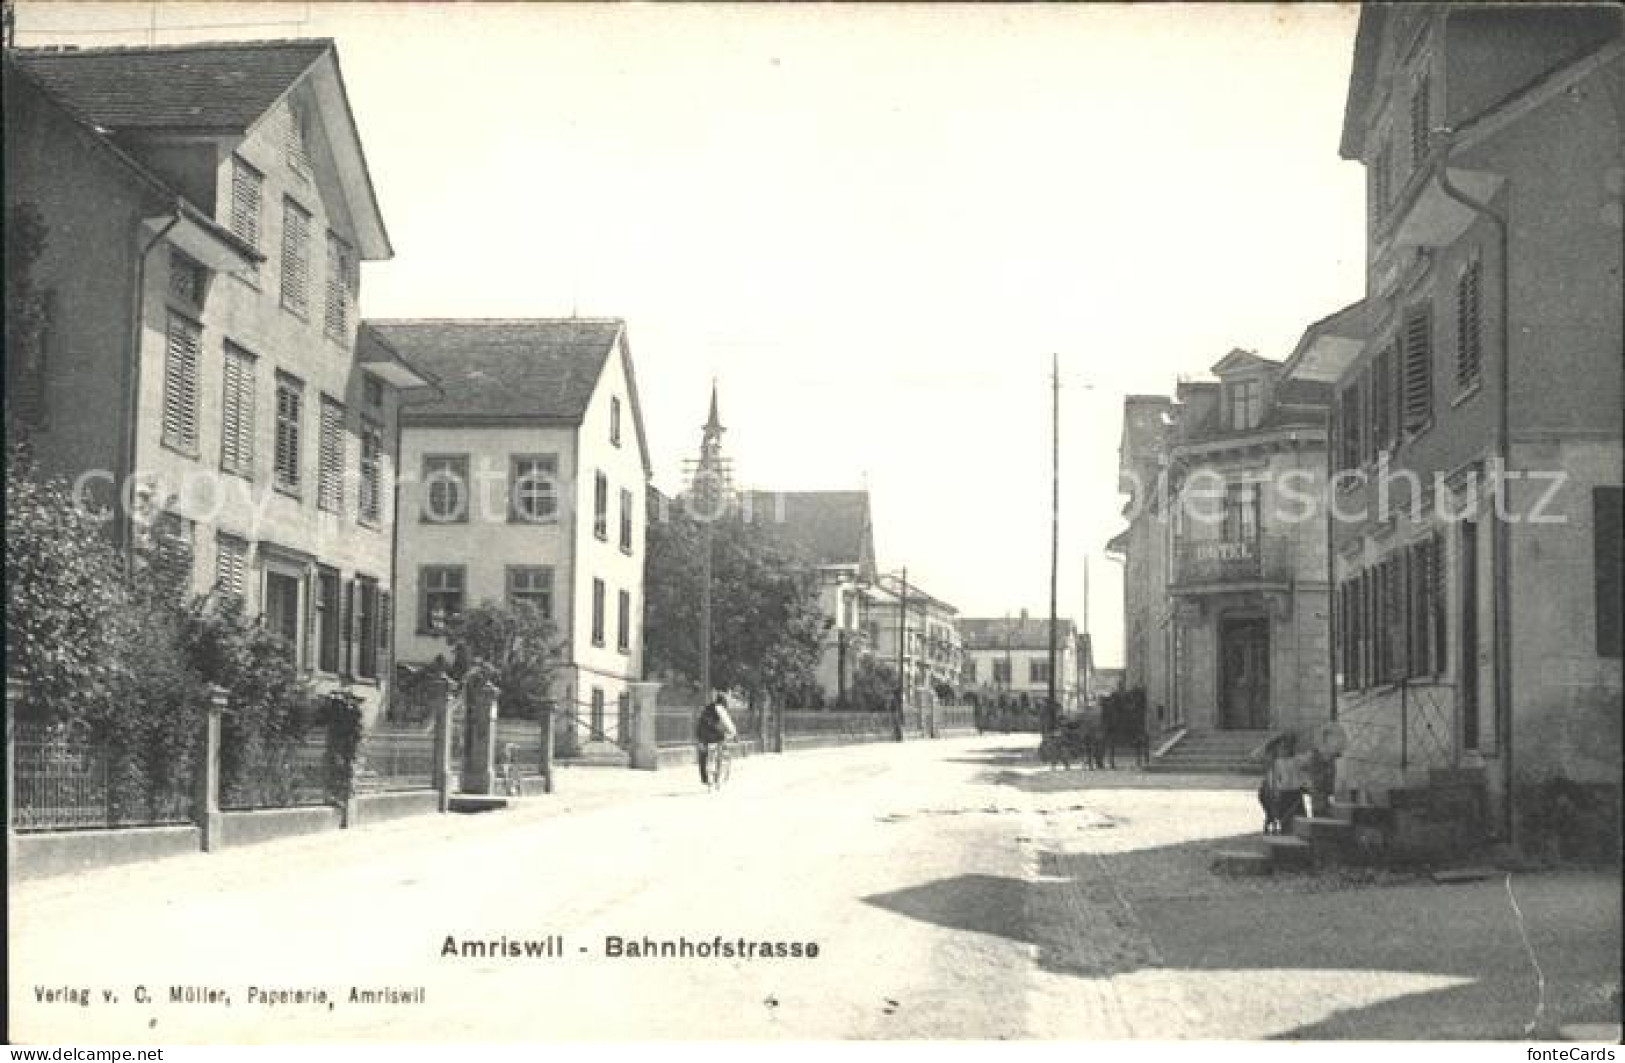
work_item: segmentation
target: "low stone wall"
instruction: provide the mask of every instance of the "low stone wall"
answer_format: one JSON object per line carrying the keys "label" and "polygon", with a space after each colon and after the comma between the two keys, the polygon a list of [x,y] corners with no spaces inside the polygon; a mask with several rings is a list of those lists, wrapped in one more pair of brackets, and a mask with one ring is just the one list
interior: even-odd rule
{"label": "low stone wall", "polygon": [[163,857],[201,851],[201,832],[195,824],[157,827],[19,834],[15,838],[15,859],[11,868],[12,878],[20,880],[80,872],[91,868],[146,861]]}
{"label": "low stone wall", "polygon": [[347,826],[354,827],[415,815],[438,813],[438,792],[432,789],[422,790],[372,793],[358,796],[353,800],[350,820]]}
{"label": "low stone wall", "polygon": [[285,837],[338,829],[342,824],[342,810],[329,806],[225,812],[220,815],[219,846],[224,847],[250,844]]}

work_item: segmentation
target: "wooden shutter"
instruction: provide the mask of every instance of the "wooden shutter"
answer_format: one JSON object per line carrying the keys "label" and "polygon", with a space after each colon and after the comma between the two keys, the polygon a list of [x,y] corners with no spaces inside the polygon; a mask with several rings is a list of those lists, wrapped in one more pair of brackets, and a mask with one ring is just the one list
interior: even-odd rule
{"label": "wooden shutter", "polygon": [[284,224],[282,246],[281,304],[302,317],[307,315],[309,299],[310,214],[291,199],[284,199]]}
{"label": "wooden shutter", "polygon": [[1622,623],[1621,599],[1622,589],[1622,538],[1625,534],[1625,515],[1622,511],[1622,488],[1618,486],[1593,487],[1594,574],[1596,587],[1595,608],[1595,637],[1597,655],[1605,657],[1621,657],[1625,641],[1625,627]]}
{"label": "wooden shutter", "polygon": [[336,513],[342,511],[344,462],[344,407],[330,399],[322,399],[319,452],[318,507]]}
{"label": "wooden shutter", "polygon": [[195,450],[197,443],[198,389],[201,337],[201,328],[185,318],[172,314],[170,318],[166,363],[163,421],[163,439],[169,444],[187,450]]}
{"label": "wooden shutter", "polygon": [[225,352],[223,380],[222,438],[222,465],[227,469],[247,475],[252,472],[256,394],[255,362],[252,356],[228,344]]}
{"label": "wooden shutter", "polygon": [[330,231],[327,235],[327,262],[324,330],[328,336],[341,341],[347,338],[349,318],[349,269],[350,252],[346,242]]}
{"label": "wooden shutter", "polygon": [[356,623],[357,605],[356,598],[357,590],[355,578],[345,581],[342,619],[340,630],[342,634],[344,671],[354,676],[356,669],[356,644],[354,628]]}
{"label": "wooden shutter", "polygon": [[1481,366],[1481,262],[1474,258],[1463,270],[1457,282],[1457,344],[1456,377],[1458,387],[1464,390],[1473,386],[1479,381]]}
{"label": "wooden shutter", "polygon": [[1424,75],[1418,81],[1410,102],[1410,155],[1412,167],[1419,168],[1426,158],[1429,150],[1431,132],[1430,79]]}
{"label": "wooden shutter", "polygon": [[301,481],[301,456],[300,435],[302,419],[302,385],[291,377],[278,380],[277,393],[276,426],[274,463],[277,483],[297,490]]}
{"label": "wooden shutter", "polygon": [[1432,317],[1430,308],[1423,307],[1413,311],[1406,317],[1403,335],[1403,400],[1404,426],[1407,432],[1421,431],[1432,419]]}
{"label": "wooden shutter", "polygon": [[376,670],[380,675],[387,674],[391,658],[393,621],[392,606],[392,594],[388,591],[378,591],[375,626],[377,637],[378,666]]}
{"label": "wooden shutter", "polygon": [[1384,348],[1374,360],[1371,402],[1372,446],[1373,452],[1392,448],[1392,408],[1390,398],[1392,391],[1393,353],[1392,348]]}
{"label": "wooden shutter", "polygon": [[230,227],[232,233],[256,249],[259,244],[259,226],[261,206],[261,175],[241,159],[234,156],[233,163]]}

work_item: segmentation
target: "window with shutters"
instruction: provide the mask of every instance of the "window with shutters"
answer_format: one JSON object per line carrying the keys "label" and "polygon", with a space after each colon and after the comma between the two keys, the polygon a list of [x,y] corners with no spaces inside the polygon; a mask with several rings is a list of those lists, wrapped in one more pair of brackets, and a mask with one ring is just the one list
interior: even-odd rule
{"label": "window with shutters", "polygon": [[617,719],[618,735],[623,740],[630,736],[632,728],[631,695],[630,691],[623,690],[618,694],[617,703]]}
{"label": "window with shutters", "polygon": [[1423,306],[1412,310],[1406,315],[1403,330],[1402,384],[1404,428],[1407,434],[1419,434],[1431,424],[1433,413],[1432,366],[1433,361],[1432,322],[1431,308]]}
{"label": "window with shutters", "polygon": [[1394,442],[1393,393],[1393,347],[1385,348],[1377,354],[1373,362],[1370,409],[1370,422],[1373,451],[1391,450]]}
{"label": "window with shutters", "polygon": [[324,395],[321,401],[317,503],[320,509],[335,513],[342,513],[343,501],[345,408],[341,404]]}
{"label": "window with shutters", "polygon": [[[256,250],[260,250],[260,238],[263,176],[240,157],[233,156],[229,224],[230,232]],[[251,282],[257,281],[258,267],[257,263],[246,268],[241,275]]]}
{"label": "window with shutters", "polygon": [[383,449],[383,435],[381,426],[375,422],[364,418],[361,425],[360,438],[360,474],[357,518],[360,523],[375,526],[379,523],[381,511],[381,465]]}
{"label": "window with shutters", "polygon": [[426,455],[423,466],[423,504],[421,520],[428,523],[463,523],[468,520],[469,480],[469,455]]}
{"label": "window with shutters", "polygon": [[598,539],[607,541],[608,513],[608,501],[609,491],[607,477],[603,472],[596,472],[594,486],[594,534]]}
{"label": "window with shutters", "polygon": [[191,308],[201,308],[206,300],[209,273],[205,268],[181,252],[172,250],[170,254],[168,292],[171,297]]}
{"label": "window with shutters", "polygon": [[1417,82],[1410,102],[1410,162],[1413,169],[1419,169],[1427,158],[1431,140],[1431,121],[1430,78],[1424,74]]}
{"label": "window with shutters", "polygon": [[1373,228],[1377,227],[1386,219],[1391,205],[1392,189],[1392,173],[1393,163],[1391,146],[1385,133],[1382,137],[1382,146],[1370,163],[1369,187],[1371,220]]}
{"label": "window with shutters", "polygon": [[1029,684],[1048,683],[1050,675],[1049,662],[1047,658],[1035,658],[1028,659]]}
{"label": "window with shutters", "polygon": [[274,485],[284,491],[297,494],[301,487],[301,443],[303,384],[297,378],[284,374],[278,374],[276,393],[276,413],[274,459]]}
{"label": "window with shutters", "polygon": [[281,305],[301,318],[307,318],[309,309],[311,214],[292,199],[284,199],[284,223],[282,239],[281,284]]}
{"label": "window with shutters", "polygon": [[591,688],[590,703],[590,739],[595,740],[602,740],[606,737],[604,733],[605,717],[605,693],[603,689],[595,686]]}
{"label": "window with shutters", "polygon": [[384,403],[385,392],[383,382],[374,376],[368,375],[364,381],[363,395],[365,404],[370,407],[381,409]]}
{"label": "window with shutters", "polygon": [[1595,609],[1595,637],[1597,655],[1605,657],[1620,657],[1625,650],[1625,634],[1621,613],[1625,582],[1622,578],[1622,542],[1625,538],[1625,514],[1621,514],[1625,489],[1618,486],[1593,487],[1594,581],[1596,586]]}
{"label": "window with shutters", "polygon": [[247,589],[248,543],[242,539],[222,534],[216,538],[216,564],[215,587],[222,596],[239,602],[243,601]]}
{"label": "window with shutters", "polygon": [[538,455],[515,455],[510,458],[509,471],[509,520],[519,522],[549,522],[557,515],[557,456],[549,454]]}
{"label": "window with shutters", "polygon": [[329,338],[341,343],[348,341],[351,306],[354,295],[352,276],[354,269],[354,255],[348,244],[330,231],[327,235],[327,274],[325,298],[324,331]]}
{"label": "window with shutters", "polygon": [[166,360],[162,439],[164,444],[195,457],[198,447],[199,380],[202,328],[196,323],[172,311],[169,318]]}
{"label": "window with shutters", "polygon": [[1457,322],[1456,381],[1459,390],[1465,392],[1477,386],[1480,381],[1482,355],[1481,308],[1481,261],[1475,257],[1463,267],[1457,282],[1456,300]]}
{"label": "window with shutters", "polygon": [[293,568],[277,565],[268,565],[264,573],[263,621],[267,629],[281,638],[290,661],[297,666],[303,662],[301,598],[302,578]]}
{"label": "window with shutters", "polygon": [[377,581],[368,577],[357,577],[356,627],[357,655],[357,675],[363,678],[376,679],[379,674],[379,654],[382,630],[381,597]]}
{"label": "window with shutters", "polygon": [[1362,465],[1364,425],[1362,418],[1360,381],[1357,377],[1343,389],[1339,401],[1341,434],[1341,464],[1343,469],[1357,469]]}
{"label": "window with shutters", "polygon": [[619,549],[624,553],[629,554],[633,553],[633,511],[634,499],[631,491],[623,489],[620,493]]}
{"label": "window with shutters", "polygon": [[463,611],[466,580],[466,573],[463,566],[423,566],[420,570],[420,634],[443,634],[448,620]]}
{"label": "window with shutters", "polygon": [[992,681],[996,684],[1006,686],[1011,685],[1011,660],[1007,659],[995,659],[992,663]]}
{"label": "window with shutters", "polygon": [[320,671],[332,674],[338,672],[340,667],[341,625],[343,620],[340,603],[341,583],[339,573],[331,568],[322,567],[317,570],[316,593],[314,602],[316,630],[317,667]]}
{"label": "window with shutters", "polygon": [[592,584],[591,619],[591,634],[592,644],[597,647],[602,647],[605,643],[605,584],[603,580],[595,578]]}
{"label": "window with shutters", "polygon": [[542,616],[550,619],[553,614],[554,569],[547,566],[510,566],[507,570],[507,597],[510,605],[528,605],[535,608]]}
{"label": "window with shutters", "polygon": [[221,470],[252,479],[253,474],[255,425],[257,361],[253,355],[228,341],[224,348],[221,449]]}
{"label": "window with shutters", "polygon": [[629,592],[623,590],[618,592],[617,605],[617,647],[619,653],[626,654],[630,652],[631,614],[631,600]]}

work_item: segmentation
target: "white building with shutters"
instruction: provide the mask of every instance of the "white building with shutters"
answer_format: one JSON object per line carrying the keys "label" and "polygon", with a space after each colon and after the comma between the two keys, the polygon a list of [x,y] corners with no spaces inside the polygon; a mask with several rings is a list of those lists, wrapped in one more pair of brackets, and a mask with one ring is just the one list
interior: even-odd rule
{"label": "white building with shutters", "polygon": [[396,646],[401,663],[425,665],[453,655],[444,635],[448,618],[482,602],[530,601],[554,620],[565,648],[554,696],[573,708],[572,737],[582,745],[624,743],[630,723],[630,684],[642,678],[646,503],[651,467],[625,325],[620,320],[576,319],[369,320],[363,325],[362,351],[375,345],[421,366],[438,380],[438,387],[410,397],[402,412],[400,519],[395,612]]}
{"label": "white building with shutters", "polygon": [[76,478],[111,509],[113,534],[129,545],[154,521],[192,540],[197,590],[219,589],[286,637],[290,654],[317,688],[348,681],[374,712],[384,700],[388,663],[398,389],[426,379],[384,350],[356,351],[359,263],[392,256],[341,79],[336,48],[327,40],[7,52],[5,67],[6,210],[31,207],[47,225],[47,245],[34,276],[53,307],[42,359],[30,365],[8,364],[8,421],[27,428],[45,471]]}

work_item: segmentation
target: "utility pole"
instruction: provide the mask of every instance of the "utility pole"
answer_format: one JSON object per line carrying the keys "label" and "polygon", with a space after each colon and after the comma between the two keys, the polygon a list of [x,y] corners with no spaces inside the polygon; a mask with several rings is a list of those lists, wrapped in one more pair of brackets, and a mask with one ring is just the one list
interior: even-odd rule
{"label": "utility pole", "polygon": [[1042,719],[1042,731],[1047,736],[1056,729],[1057,666],[1057,583],[1059,536],[1058,528],[1059,492],[1059,386],[1058,355],[1052,355],[1052,546],[1050,576],[1050,600],[1048,662],[1048,695]]}
{"label": "utility pole", "polygon": [[905,650],[907,634],[907,606],[908,584],[907,569],[904,565],[901,570],[901,592],[898,599],[899,613],[898,640],[898,696],[896,713],[894,717],[894,740],[901,743],[904,738],[904,707],[906,698],[907,682],[905,668]]}

